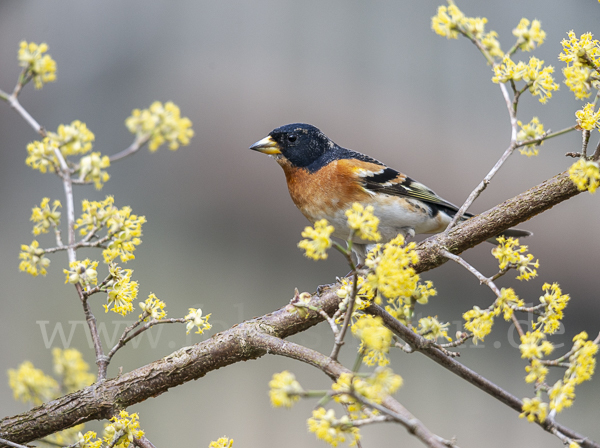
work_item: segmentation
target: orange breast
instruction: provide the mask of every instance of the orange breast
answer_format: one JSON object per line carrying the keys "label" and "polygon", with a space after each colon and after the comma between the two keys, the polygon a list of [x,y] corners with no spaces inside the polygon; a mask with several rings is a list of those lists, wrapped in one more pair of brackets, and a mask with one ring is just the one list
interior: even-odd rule
{"label": "orange breast", "polygon": [[294,167],[286,159],[282,158],[278,161],[284,171],[290,195],[296,206],[311,222],[334,214],[339,210],[347,209],[354,202],[363,202],[371,196],[361,187],[359,179],[354,169],[342,160],[334,161],[314,173],[310,173],[307,169]]}

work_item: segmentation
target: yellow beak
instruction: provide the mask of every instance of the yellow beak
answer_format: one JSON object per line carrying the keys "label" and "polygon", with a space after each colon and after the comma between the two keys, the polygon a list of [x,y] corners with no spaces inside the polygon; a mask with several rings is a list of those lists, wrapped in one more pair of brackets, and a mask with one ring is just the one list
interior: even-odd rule
{"label": "yellow beak", "polygon": [[260,140],[248,148],[265,154],[273,155],[276,154],[281,154],[281,152],[278,143],[268,136]]}

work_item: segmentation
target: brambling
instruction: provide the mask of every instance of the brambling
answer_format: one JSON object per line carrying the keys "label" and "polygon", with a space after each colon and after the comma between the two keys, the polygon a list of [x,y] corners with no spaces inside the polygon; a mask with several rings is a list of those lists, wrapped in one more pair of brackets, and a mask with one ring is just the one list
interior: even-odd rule
{"label": "brambling", "polygon": [[[380,243],[386,243],[401,233],[406,237],[418,234],[430,234],[442,232],[452,220],[459,207],[442,198],[426,186],[366,155],[339,146],[314,126],[301,123],[294,123],[277,128],[266,137],[253,144],[250,149],[271,155],[283,169],[291,198],[297,207],[312,224],[324,218],[336,228],[332,235],[345,240],[348,236],[346,211],[356,201],[364,207],[371,205],[374,209],[373,214],[379,218]],[[359,262],[363,261],[372,242],[354,236],[353,247]],[[510,228],[501,235],[516,237],[529,236],[531,232]],[[463,220],[469,219],[473,214],[465,214]]]}

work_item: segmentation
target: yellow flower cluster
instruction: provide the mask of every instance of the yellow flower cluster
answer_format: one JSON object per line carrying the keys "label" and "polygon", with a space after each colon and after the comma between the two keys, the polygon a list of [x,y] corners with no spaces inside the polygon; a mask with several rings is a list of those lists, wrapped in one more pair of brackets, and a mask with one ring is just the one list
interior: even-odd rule
{"label": "yellow flower cluster", "polygon": [[293,404],[299,400],[304,391],[300,384],[292,373],[288,371],[285,371],[273,374],[272,380],[269,383],[270,390],[269,395],[272,406],[277,407],[282,407],[291,408]]}
{"label": "yellow flower cluster", "polygon": [[334,227],[328,224],[328,220],[322,219],[314,223],[314,228],[307,226],[301,234],[306,239],[302,240],[298,243],[298,247],[305,250],[305,254],[306,256],[315,260],[326,259],[328,255],[326,251],[332,246],[331,235],[334,231]]}
{"label": "yellow flower cluster", "polygon": [[374,207],[369,205],[365,208],[359,203],[353,203],[352,207],[345,212],[349,227],[356,232],[356,235],[363,240],[377,241],[382,238],[378,231],[379,219],[373,215]]}
{"label": "yellow flower cluster", "polygon": [[62,378],[61,383],[65,389],[65,393],[70,393],[81,389],[92,384],[96,381],[96,376],[89,372],[89,365],[83,360],[81,352],[74,348],[62,350],[59,348],[53,348],[52,352],[53,356],[54,372]]}
{"label": "yellow flower cluster", "polygon": [[340,443],[346,442],[346,436],[351,438],[350,446],[354,446],[360,438],[359,429],[353,426],[348,416],[344,415],[340,419],[336,419],[334,409],[326,410],[322,407],[312,411],[312,417],[308,419],[307,423],[309,431],[315,433],[316,437],[335,447]]}
{"label": "yellow flower cluster", "polygon": [[352,325],[351,330],[354,335],[361,340],[361,344],[359,350],[365,354],[363,361],[365,364],[371,366],[377,364],[381,367],[390,363],[389,359],[387,355],[392,341],[393,332],[384,325],[381,316],[361,315],[359,319]]}
{"label": "yellow flower cluster", "polygon": [[594,114],[594,104],[588,103],[582,110],[578,110],[575,114],[577,118],[577,123],[579,128],[585,130],[591,131],[594,129],[600,128],[600,110]]}
{"label": "yellow flower cluster", "polygon": [[30,220],[36,223],[33,229],[33,234],[37,236],[42,233],[47,233],[50,227],[58,228],[60,221],[61,212],[57,211],[57,208],[62,206],[59,200],[55,200],[52,205],[51,209],[49,205],[49,198],[43,198],[40,207],[34,207],[32,210],[32,214]]}
{"label": "yellow flower cluster", "polygon": [[88,152],[92,149],[92,143],[95,139],[95,135],[87,128],[86,124],[78,120],[75,120],[69,125],[60,124],[56,133],[48,132],[48,139],[57,144],[60,148],[63,156],[82,155]]}
{"label": "yellow flower cluster", "polygon": [[523,17],[517,27],[513,31],[513,35],[517,37],[517,46],[524,51],[531,51],[543,43],[546,36],[546,34],[541,28],[541,24],[538,20],[534,20],[531,22]]}
{"label": "yellow flower cluster", "polygon": [[[598,351],[598,346],[593,342],[588,340],[587,332],[582,332],[573,338],[574,343],[572,348],[569,352],[568,366],[562,379],[558,380],[548,391],[549,404],[543,403],[539,397],[532,399],[524,399],[523,412],[520,417],[527,416],[529,421],[538,421],[543,422],[548,408],[553,411],[560,412],[573,404],[575,397],[575,387],[585,381],[590,379],[594,372],[596,361],[595,357]],[[521,350],[524,356],[531,360],[531,365],[526,367],[527,374],[526,382],[535,382],[542,383],[545,379],[549,369],[539,360],[542,356],[542,352],[548,355],[553,349],[552,344],[544,340],[546,336],[538,330],[527,334],[522,338]]]}
{"label": "yellow flower cluster", "polygon": [[74,261],[69,264],[70,270],[64,269],[63,271],[66,275],[65,283],[78,284],[78,283],[85,287],[91,284],[96,285],[97,283],[97,269],[98,262],[96,261],[91,262],[88,258],[83,261]]}
{"label": "yellow flower cluster", "polygon": [[521,61],[516,64],[511,60],[509,56],[505,56],[501,64],[494,66],[494,70],[495,76],[491,79],[495,83],[505,83],[511,80],[515,82],[521,81],[525,81],[529,90],[533,96],[539,96],[539,101],[544,104],[552,96],[551,92],[559,89],[559,85],[555,83],[552,74],[555,69],[551,66],[543,67],[543,61],[531,56],[528,65]]}
{"label": "yellow flower cluster", "polygon": [[[82,155],[88,152],[92,149],[92,143],[95,139],[94,134],[87,128],[86,124],[78,120],[74,120],[70,125],[65,125],[61,124],[58,128],[56,133],[52,132],[48,132],[46,137],[41,141],[35,141],[27,145],[28,156],[25,163],[32,168],[38,170],[43,173],[56,171],[59,164],[55,151],[59,149],[64,157],[75,155]],[[92,158],[83,158],[79,168],[84,167],[89,171],[82,172],[81,178],[90,181],[95,179],[91,176],[93,164],[91,164],[92,160],[99,159],[103,169],[111,164],[107,157],[104,158],[100,157],[100,153],[94,153]],[[99,178],[109,179],[105,176],[98,174]]]}
{"label": "yellow flower cluster", "polygon": [[411,266],[419,260],[415,250],[416,245],[414,242],[404,245],[405,241],[403,235],[399,235],[382,247],[379,245],[368,254],[365,264],[369,269],[367,280],[373,290],[377,290],[378,294],[376,300],[378,304],[382,302],[382,296],[390,300],[392,300],[403,297],[410,297],[416,288],[419,277]]}
{"label": "yellow flower cluster", "polygon": [[513,313],[515,308],[524,306],[523,300],[519,299],[515,292],[514,292],[513,288],[502,288],[499,296],[494,303],[494,314],[498,315],[503,311],[503,316],[505,320],[509,321]]}
{"label": "yellow flower cluster", "polygon": [[120,209],[114,206],[114,198],[108,195],[105,200],[100,202],[86,200],[82,201],[82,217],[76,220],[75,229],[80,228],[80,234],[83,235],[98,231],[101,227],[107,227],[109,241],[107,247],[103,251],[104,262],[108,264],[118,257],[124,262],[135,258],[133,253],[141,242],[142,226],[146,221],[145,217],[132,214],[130,207],[126,206]]}
{"label": "yellow flower cluster", "polygon": [[138,282],[131,281],[132,269],[123,269],[112,263],[109,268],[111,279],[107,283],[107,290],[108,294],[107,298],[108,304],[103,305],[105,312],[109,311],[110,305],[112,307],[111,311],[124,316],[128,313],[133,311],[132,301],[136,299],[138,291]]}
{"label": "yellow flower cluster", "polygon": [[526,417],[529,422],[535,422],[536,420],[541,423],[545,421],[547,414],[548,407],[547,403],[542,402],[540,398],[537,397],[532,399],[526,398],[523,401],[523,411],[518,417],[522,418]]}
{"label": "yellow flower cluster", "polygon": [[463,327],[474,334],[473,342],[477,344],[478,340],[483,340],[491,331],[494,321],[495,313],[487,309],[483,310],[476,306],[472,309],[464,313],[463,317],[466,321]]}
{"label": "yellow flower cluster", "polygon": [[568,39],[563,39],[562,44],[563,50],[559,56],[559,59],[567,63],[567,67],[562,70],[565,77],[565,83],[575,95],[578,100],[590,97],[590,91],[593,86],[597,87],[600,85],[598,76],[595,70],[600,67],[600,43],[594,39],[591,33],[585,33],[578,39],[573,31],[568,32]]}
{"label": "yellow flower cluster", "polygon": [[56,171],[56,167],[58,166],[58,162],[56,158],[55,151],[59,148],[57,143],[47,137],[40,141],[35,141],[27,145],[28,156],[25,161],[28,166],[43,173]]}
{"label": "yellow flower cluster", "polygon": [[[353,313],[353,317],[358,318],[357,312],[366,309],[371,303],[375,294],[364,278],[359,276],[357,282],[357,292],[354,305]],[[342,299],[342,301],[339,306],[340,310],[344,311],[348,308],[349,301],[353,291],[353,279],[350,277],[345,277],[341,280],[341,284],[335,293]],[[343,320],[343,315],[338,319]]]}
{"label": "yellow flower cluster", "polygon": [[595,193],[596,189],[600,186],[600,166],[597,162],[581,158],[569,168],[569,177],[577,187],[581,191],[587,190],[591,193]]}
{"label": "yellow flower cluster", "polygon": [[525,333],[521,338],[521,343],[519,346],[521,353],[521,357],[525,359],[541,359],[544,354],[548,355],[555,349],[552,343],[546,340],[546,335],[538,330],[533,330],[535,331]]}
{"label": "yellow flower cluster", "polygon": [[129,414],[127,411],[121,410],[118,417],[113,417],[110,421],[111,423],[104,428],[104,441],[107,446],[118,448],[127,448],[133,444],[133,439],[142,437],[145,432],[139,429],[139,417],[137,413]]}
{"label": "yellow flower cluster", "polygon": [[335,394],[333,399],[337,402],[347,406],[352,418],[360,418],[363,416],[358,413],[363,406],[354,396],[358,395],[369,401],[377,404],[381,404],[384,398],[396,392],[402,386],[403,382],[402,378],[393,372],[392,369],[384,367],[377,367],[373,373],[365,378],[361,378],[351,373],[343,373],[339,376],[337,381],[332,386],[332,390]]}
{"label": "yellow flower cluster", "polygon": [[209,444],[209,448],[232,448],[233,444],[233,439],[230,439],[224,436],[224,437],[219,438],[217,441],[213,441]]}
{"label": "yellow flower cluster", "polygon": [[432,28],[436,33],[449,39],[456,39],[461,32],[470,37],[479,40],[492,57],[498,57],[502,58],[504,54],[497,39],[498,35],[495,31],[485,32],[485,25],[488,21],[487,18],[473,17],[466,17],[453,2],[447,6],[442,6],[438,7],[437,15],[432,18],[431,24]]}
{"label": "yellow flower cluster", "polygon": [[75,447],[78,448],[101,448],[102,443],[102,439],[96,439],[97,435],[95,431],[89,431],[84,434],[83,435],[80,431],[77,436],[77,441]]}
{"label": "yellow flower cluster", "polygon": [[424,283],[418,283],[415,289],[409,297],[400,297],[392,299],[388,299],[388,303],[385,307],[386,311],[399,321],[406,325],[411,323],[410,321],[414,314],[415,303],[418,303],[424,305],[428,303],[429,297],[437,295],[437,292],[431,281],[427,281]]}
{"label": "yellow flower cluster", "polygon": [[147,109],[136,109],[132,111],[132,115],[126,119],[125,123],[128,129],[140,139],[150,138],[149,147],[150,151],[156,151],[163,143],[168,142],[170,150],[175,150],[179,148],[180,144],[184,145],[188,145],[194,132],[191,128],[192,124],[189,118],[180,116],[180,108],[172,102],[163,103],[156,101]]}
{"label": "yellow flower cluster", "polygon": [[418,324],[417,333],[429,340],[436,341],[440,338],[444,338],[449,341],[453,340],[448,336],[447,330],[448,332],[449,323],[440,323],[436,317],[428,317],[419,319]]}
{"label": "yellow flower cluster", "polygon": [[107,221],[108,233],[111,237],[111,241],[103,252],[105,263],[109,263],[119,256],[123,263],[135,258],[133,254],[139,244],[141,244],[142,226],[146,221],[145,217],[132,214],[130,206],[125,206],[112,215]]}
{"label": "yellow flower cluster", "polygon": [[108,156],[101,156],[101,152],[94,152],[89,155],[81,158],[79,166],[80,178],[82,181],[89,182],[93,182],[97,190],[101,189],[105,183],[109,180],[110,176],[104,169],[110,166],[110,160]]}
{"label": "yellow flower cluster", "polygon": [[545,283],[542,288],[546,293],[540,297],[540,302],[544,310],[542,314],[538,317],[537,322],[533,323],[534,328],[543,323],[543,332],[549,334],[555,333],[560,328],[560,321],[563,317],[563,311],[570,299],[568,294],[562,294],[562,290],[557,283],[553,283],[552,285]]}
{"label": "yellow flower cluster", "polygon": [[35,277],[40,274],[45,276],[47,272],[46,268],[48,268],[50,264],[50,260],[44,256],[46,250],[39,248],[39,242],[35,240],[29,246],[25,245],[21,245],[21,251],[18,257],[22,260],[19,265],[19,270],[30,274]]}
{"label": "yellow flower cluster", "polygon": [[211,315],[210,313],[205,316],[204,317],[201,309],[189,308],[189,313],[184,317],[188,322],[186,325],[186,335],[195,327],[197,328],[196,334],[203,334],[204,331],[213,327],[208,321]]}
{"label": "yellow flower cluster", "polygon": [[28,43],[22,40],[18,53],[19,65],[25,69],[25,77],[32,77],[36,89],[41,89],[44,83],[52,82],[56,80],[56,62],[48,55],[43,54],[48,50],[48,46],[45,42],[38,45],[32,42]]}
{"label": "yellow flower cluster", "polygon": [[[521,121],[516,122],[520,128],[517,134],[517,142],[523,142],[538,139],[544,137],[545,133],[543,124],[540,123],[538,117],[533,117],[529,123],[524,125]],[[538,155],[538,148],[543,144],[543,140],[539,143],[533,143],[519,149],[520,153],[529,157]]]}
{"label": "yellow flower cluster", "polygon": [[140,302],[139,305],[143,312],[138,318],[147,321],[151,317],[152,319],[159,320],[165,318],[167,314],[164,308],[166,306],[164,302],[160,301],[155,294],[151,293],[148,297],[145,302]]}
{"label": "yellow flower cluster", "polygon": [[511,268],[517,269],[520,274],[517,279],[526,281],[537,276],[537,269],[539,266],[539,260],[533,261],[534,257],[532,254],[526,254],[528,246],[519,246],[519,239],[509,238],[502,236],[497,238],[499,245],[492,250],[492,255],[498,259],[500,269]]}
{"label": "yellow flower cluster", "polygon": [[25,361],[16,369],[8,369],[9,385],[13,391],[14,399],[27,403],[29,402],[35,405],[39,405],[57,396],[59,391],[58,383],[51,377],[46,375],[42,370],[35,368],[30,361]]}

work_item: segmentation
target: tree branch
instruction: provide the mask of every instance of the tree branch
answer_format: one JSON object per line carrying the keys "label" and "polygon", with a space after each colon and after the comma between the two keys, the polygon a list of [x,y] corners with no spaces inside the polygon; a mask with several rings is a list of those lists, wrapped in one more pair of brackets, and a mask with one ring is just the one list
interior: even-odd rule
{"label": "tree branch", "polygon": [[[291,347],[289,342],[283,341],[275,347],[264,342],[270,337],[283,338],[306,330],[324,319],[318,312],[310,311],[306,317],[290,312],[294,308],[289,305],[273,313],[242,323],[203,342],[181,349],[166,357],[115,378],[99,382],[82,390],[41,405],[25,413],[0,420],[0,437],[19,443],[25,443],[90,420],[110,418],[115,412],[166,392],[169,388],[200,378],[209,372],[234,363],[258,358],[277,348],[283,354],[285,347]],[[417,249],[420,261],[414,266],[418,273],[437,267],[447,260],[441,253],[440,247],[457,254],[513,226],[530,218],[579,193],[566,172],[560,174],[480,215],[458,225],[447,235],[439,234],[421,243]],[[421,351],[435,361],[467,379],[473,372],[435,348],[430,347]],[[311,303],[331,315],[336,311],[339,301],[334,289],[325,286],[319,295],[314,296]],[[496,388],[499,400],[520,412],[522,403],[516,398],[491,383],[485,383],[486,391]],[[325,371],[333,366],[328,357],[306,357],[303,361],[308,362]],[[575,439],[583,438],[569,429],[548,420],[543,425],[545,429],[553,427]],[[595,442],[585,440],[583,446],[600,448]],[[398,330],[390,322],[390,328]]]}

